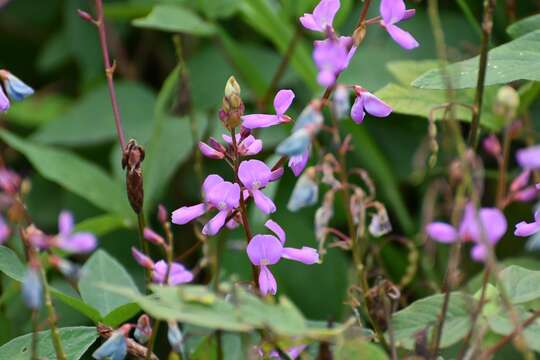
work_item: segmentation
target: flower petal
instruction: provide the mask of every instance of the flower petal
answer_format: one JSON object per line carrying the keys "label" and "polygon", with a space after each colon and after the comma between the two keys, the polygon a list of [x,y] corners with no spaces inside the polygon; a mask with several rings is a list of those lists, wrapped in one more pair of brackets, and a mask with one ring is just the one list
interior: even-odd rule
{"label": "flower petal", "polygon": [[436,241],[443,243],[452,243],[456,241],[458,237],[457,232],[454,227],[449,224],[441,222],[434,222],[426,225],[426,232],[429,237]]}
{"label": "flower petal", "polygon": [[7,93],[13,100],[20,101],[34,93],[34,90],[14,75],[9,73],[5,82],[6,88]]}
{"label": "flower petal", "polygon": [[319,4],[315,8],[313,12],[313,17],[315,21],[324,32],[327,26],[333,27],[333,21],[336,14],[340,7],[340,0],[321,0]]}
{"label": "flower petal", "polygon": [[70,253],[87,253],[92,251],[96,248],[97,244],[97,240],[95,236],[91,233],[85,232],[79,232],[81,233],[76,233],[67,237],[61,237],[59,242],[58,247]]}
{"label": "flower petal", "polygon": [[526,169],[530,169],[532,170],[540,168],[540,144],[535,146],[530,147],[523,149],[521,149],[516,152],[516,157],[517,161],[522,168]]}
{"label": "flower petal", "polygon": [[255,204],[264,214],[270,214],[276,211],[276,207],[273,201],[262,192],[263,191],[257,190],[252,190],[251,192],[253,196]]}
{"label": "flower petal", "polygon": [[206,223],[202,230],[202,234],[210,236],[217,234],[224,225],[229,212],[228,210],[221,210],[223,211],[219,211],[207,224]]}
{"label": "flower petal", "polygon": [[374,95],[368,92],[361,93],[364,98],[364,107],[366,112],[373,116],[380,117],[387,117],[392,112],[392,108],[387,104]]}
{"label": "flower petal", "polygon": [[258,234],[251,239],[246,249],[249,258],[252,264],[258,266],[275,264],[279,261],[282,255],[283,246],[280,241],[274,235],[262,235]]}
{"label": "flower petal", "polygon": [[317,31],[322,32],[323,30],[317,23],[314,18],[312,14],[306,13],[301,17],[299,19],[300,23],[307,29],[314,31]]}
{"label": "flower petal", "polygon": [[353,105],[351,109],[351,117],[356,123],[360,124],[362,123],[365,116],[364,105],[364,96],[357,96]]}
{"label": "flower petal", "polygon": [[482,208],[479,213],[481,222],[487,238],[490,244],[494,245],[496,243],[503,237],[506,232],[507,228],[507,222],[505,217],[502,211],[496,208]]}
{"label": "flower petal", "polygon": [[290,157],[304,154],[309,148],[311,143],[311,137],[309,132],[306,128],[302,128],[294,132],[280,143],[276,148],[276,152],[281,155],[286,155]]}
{"label": "flower petal", "polygon": [[482,262],[486,260],[487,254],[487,248],[485,245],[481,244],[477,244],[472,247],[471,252],[471,258],[474,260],[478,262]]}
{"label": "flower petal", "polygon": [[415,48],[419,46],[419,44],[415,38],[408,32],[394,25],[386,24],[386,29],[389,34],[396,43],[406,50],[410,50]]}
{"label": "flower petal", "polygon": [[268,184],[272,176],[272,172],[270,168],[263,162],[259,160],[254,159],[252,160],[246,160],[241,162],[239,166],[238,173],[238,178],[247,189],[254,190],[264,187]]}
{"label": "flower petal", "polygon": [[267,266],[261,266],[260,269],[258,281],[259,283],[259,288],[262,295],[270,294],[275,295],[277,291],[277,284],[275,279],[273,275]]}
{"label": "flower petal", "polygon": [[281,226],[276,222],[270,219],[271,220],[266,221],[265,226],[266,227],[274,233],[278,238],[282,244],[284,244],[286,240],[286,236],[285,232]]}
{"label": "flower petal", "polygon": [[316,249],[309,247],[302,247],[301,249],[291,248],[286,247],[283,249],[283,253],[282,257],[286,259],[298,261],[308,265],[314,264],[319,261],[319,255]]}
{"label": "flower petal", "polygon": [[261,114],[252,114],[250,115],[245,115],[241,117],[242,121],[243,121],[242,125],[246,128],[251,129],[260,128],[264,128],[279,124],[281,122],[279,116],[275,115]]}
{"label": "flower petal", "polygon": [[523,221],[515,225],[515,229],[514,234],[516,236],[523,237],[527,237],[532,235],[540,231],[540,226],[537,222],[529,223]]}
{"label": "flower petal", "polygon": [[9,109],[10,105],[10,102],[3,90],[1,86],[0,87],[0,112],[5,112]]}
{"label": "flower petal", "polygon": [[212,175],[207,176],[202,186],[202,190],[203,197],[207,198],[206,197],[206,196],[214,186],[225,181],[224,180],[221,176],[214,174],[210,174]]}
{"label": "flower petal", "polygon": [[309,159],[310,152],[308,147],[303,154],[290,157],[289,160],[288,164],[295,176],[299,176],[303,171],[306,166]]}
{"label": "flower petal", "polygon": [[403,0],[381,0],[380,7],[380,13],[383,20],[386,25],[395,23],[403,19],[405,15],[406,8]]}
{"label": "flower petal", "polygon": [[198,147],[202,154],[206,157],[214,159],[221,159],[225,158],[223,153],[216,150],[207,144],[203,142],[198,142]]}
{"label": "flower petal", "polygon": [[185,224],[201,216],[206,212],[206,208],[205,204],[198,204],[191,206],[185,206],[173,211],[171,218],[172,223],[179,225]]}
{"label": "flower petal", "polygon": [[74,218],[72,213],[68,211],[65,210],[60,212],[58,220],[58,226],[59,234],[63,236],[69,236],[72,232],[74,228]]}
{"label": "flower petal", "polygon": [[274,99],[274,103],[273,104],[277,115],[282,115],[287,111],[295,97],[295,95],[293,91],[288,89],[279,90]]}

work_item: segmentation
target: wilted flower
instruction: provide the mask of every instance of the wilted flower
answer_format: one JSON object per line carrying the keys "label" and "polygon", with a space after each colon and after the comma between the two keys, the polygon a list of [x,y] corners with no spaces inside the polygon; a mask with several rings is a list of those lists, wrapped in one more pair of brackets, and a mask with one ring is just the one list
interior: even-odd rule
{"label": "wilted flower", "polygon": [[103,360],[107,359],[112,360],[123,360],[127,355],[127,345],[126,338],[131,330],[132,326],[131,324],[125,324],[117,330],[113,332],[111,336],[92,354],[92,357],[97,360]]}
{"label": "wilted flower", "polygon": [[280,90],[275,96],[273,105],[276,113],[275,115],[263,114],[257,114],[245,115],[241,118],[243,122],[242,125],[246,128],[251,129],[268,127],[282,123],[286,123],[291,121],[291,118],[285,114],[292,102],[295,96],[294,92],[291,90]]}
{"label": "wilted flower", "polygon": [[247,253],[251,263],[259,267],[260,269],[258,282],[260,290],[263,295],[271,294],[275,294],[277,290],[277,282],[267,266],[275,264],[282,258],[298,261],[307,264],[313,264],[319,262],[319,256],[315,248],[307,247],[303,247],[300,249],[284,247],[286,239],[284,230],[274,221],[268,220],[264,225],[273,232],[277,236],[269,235],[255,235],[250,241],[247,247]]}
{"label": "wilted flower", "polygon": [[174,351],[181,354],[183,353],[183,343],[184,341],[183,336],[179,328],[177,323],[173,321],[169,321],[171,322],[168,322],[168,327],[167,338],[170,345],[173,351]]}
{"label": "wilted flower", "polygon": [[146,344],[151,336],[152,332],[152,329],[150,319],[148,315],[146,314],[142,314],[138,319],[136,327],[134,332],[134,336],[137,341],[142,344]]}
{"label": "wilted flower", "polygon": [[72,213],[66,211],[62,211],[59,216],[58,222],[59,230],[59,234],[55,237],[54,245],[59,248],[70,253],[85,253],[93,251],[97,244],[96,238],[92,233],[86,232],[74,232],[74,219]]}
{"label": "wilted flower", "polygon": [[378,117],[385,117],[389,116],[393,109],[387,104],[371,93],[359,86],[354,85],[354,89],[357,96],[353,105],[351,109],[351,116],[353,120],[357,123],[362,123],[366,112],[373,116]]}
{"label": "wilted flower", "polygon": [[321,0],[319,4],[315,8],[312,14],[306,13],[299,19],[301,23],[305,28],[313,31],[322,32],[326,32],[333,31],[333,20],[336,14],[340,7],[340,0]]}
{"label": "wilted flower", "polygon": [[80,278],[81,272],[81,267],[76,264],[59,256],[53,255],[49,255],[49,263],[57,269],[63,275],[67,278],[76,281]]}
{"label": "wilted flower", "polygon": [[253,197],[255,204],[263,213],[268,214],[272,213],[276,211],[276,207],[272,200],[263,193],[260,189],[266,187],[271,180],[272,182],[272,171],[265,163],[259,160],[247,160],[240,163],[238,170],[238,177],[250,195]]}
{"label": "wilted flower", "polygon": [[347,86],[341,85],[337,85],[333,95],[333,99],[332,106],[334,113],[337,119],[341,119],[346,117],[350,110],[351,105],[350,103],[349,90]]}
{"label": "wilted flower", "polygon": [[24,276],[22,283],[22,295],[24,302],[27,306],[29,308],[33,310],[37,310],[41,307],[42,303],[42,295],[43,287],[38,269],[33,266],[29,266]]}
{"label": "wilted flower", "polygon": [[398,22],[405,20],[411,17],[415,14],[415,10],[406,10],[405,4],[403,0],[381,0],[380,7],[380,12],[382,19],[380,23],[386,30],[395,42],[399,44],[403,48],[409,50],[417,47],[420,45],[413,36],[408,32],[396,26]]}
{"label": "wilted flower", "polygon": [[534,222],[530,223],[523,221],[515,225],[515,229],[514,234],[515,236],[526,237],[530,236],[536,233],[540,232],[540,213],[538,210],[534,215]]}
{"label": "wilted flower", "polygon": [[295,212],[302,208],[313,205],[317,202],[318,198],[319,188],[315,178],[316,173],[314,168],[309,168],[305,173],[301,175],[296,183],[291,195],[286,208],[292,212]]}
{"label": "wilted flower", "polygon": [[4,92],[2,87],[0,85],[0,112],[5,112],[9,109],[10,105],[10,104],[9,100]]}
{"label": "wilted flower", "polygon": [[218,212],[204,227],[202,231],[204,235],[216,235],[225,224],[227,217],[238,207],[240,198],[240,188],[238,184],[225,181],[218,175],[212,174],[207,177],[204,182],[202,187],[202,191],[204,199],[204,203],[199,204],[192,206],[185,206],[175,210],[172,214],[172,221],[174,224],[183,225],[201,216],[207,211],[216,208]]}
{"label": "wilted flower", "polygon": [[34,93],[34,90],[14,75],[6,70],[0,70],[0,78],[3,82],[4,87],[7,94],[10,98],[16,101],[20,101]]}
{"label": "wilted flower", "polygon": [[11,232],[10,228],[6,222],[5,221],[4,217],[1,215],[0,216],[0,245],[4,243],[10,236]]}
{"label": "wilted flower", "polygon": [[502,237],[505,233],[507,228],[507,223],[503,213],[498,208],[481,208],[478,212],[472,203],[468,203],[465,208],[464,214],[459,229],[456,229],[449,224],[441,222],[435,222],[431,223],[426,226],[426,233],[433,239],[442,243],[452,243],[460,240],[465,241],[473,241],[475,244],[471,251],[471,257],[477,261],[484,261],[487,254],[487,250],[486,245],[494,246]]}

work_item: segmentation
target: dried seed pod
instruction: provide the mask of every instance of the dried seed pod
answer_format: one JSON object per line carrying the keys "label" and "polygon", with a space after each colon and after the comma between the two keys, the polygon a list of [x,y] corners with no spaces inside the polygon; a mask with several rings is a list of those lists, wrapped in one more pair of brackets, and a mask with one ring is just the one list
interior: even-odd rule
{"label": "dried seed pod", "polygon": [[143,147],[137,144],[136,140],[130,139],[124,150],[122,161],[122,168],[126,170],[126,188],[129,202],[135,213],[139,214],[142,210],[144,195],[143,184],[142,161],[144,160],[145,154]]}

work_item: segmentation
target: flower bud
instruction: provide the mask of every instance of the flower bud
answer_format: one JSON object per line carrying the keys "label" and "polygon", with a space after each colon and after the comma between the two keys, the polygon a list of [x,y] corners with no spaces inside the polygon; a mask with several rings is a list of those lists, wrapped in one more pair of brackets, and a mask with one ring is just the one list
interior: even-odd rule
{"label": "flower bud", "polygon": [[515,192],[523,188],[528,184],[530,176],[531,171],[527,169],[528,170],[525,170],[518,176],[513,180],[511,184],[510,189],[511,192]]}
{"label": "flower bud", "polygon": [[122,168],[126,170],[126,186],[128,199],[133,210],[138,214],[141,212],[143,205],[144,193],[143,186],[142,161],[144,160],[145,154],[143,147],[139,146],[135,140],[131,139],[124,150],[122,161]]}
{"label": "flower bud", "polygon": [[151,243],[155,244],[156,245],[163,246],[165,243],[164,239],[158,234],[156,232],[149,228],[144,228],[143,233],[145,239]]}
{"label": "flower bud", "polygon": [[164,205],[160,204],[158,206],[158,215],[157,217],[159,222],[163,224],[167,222],[168,222],[168,214],[167,210]]}
{"label": "flower bud", "polygon": [[94,21],[91,15],[87,12],[83,10],[79,9],[77,9],[77,13],[81,19],[86,20],[84,21],[92,22]]}
{"label": "flower bud", "polygon": [[486,152],[495,158],[499,158],[502,150],[501,145],[496,135],[492,134],[484,139],[483,143],[483,147]]}
{"label": "flower bud", "polygon": [[133,247],[132,248],[132,255],[138,264],[143,267],[147,269],[152,270],[154,266],[154,262],[147,256]]}
{"label": "flower bud", "polygon": [[27,306],[29,308],[33,310],[37,310],[41,307],[42,303],[42,290],[43,288],[41,280],[38,269],[33,266],[29,266],[23,279],[22,286],[22,295],[24,302]]}
{"label": "flower bud", "polygon": [[512,87],[507,85],[500,88],[497,94],[496,99],[494,103],[494,112],[498,115],[504,117],[505,119],[509,119],[513,118],[516,114],[520,101],[519,96],[516,90]]}
{"label": "flower bud", "polygon": [[240,95],[241,91],[240,86],[236,80],[232,75],[228,80],[225,87],[223,100],[222,103],[222,108],[219,113],[220,118],[224,124],[227,129],[233,129],[237,127],[241,124],[241,117],[244,112],[244,105]]}
{"label": "flower bud", "polygon": [[236,80],[234,76],[230,76],[226,84],[224,92],[225,97],[230,97],[234,95],[239,96],[240,96],[241,90],[239,83]]}
{"label": "flower bud", "polygon": [[[113,332],[111,336],[92,354],[92,357],[97,360],[112,359],[124,359],[127,355],[127,346],[126,337],[128,330],[125,324],[119,329]],[[130,325],[129,329],[132,327]]]}

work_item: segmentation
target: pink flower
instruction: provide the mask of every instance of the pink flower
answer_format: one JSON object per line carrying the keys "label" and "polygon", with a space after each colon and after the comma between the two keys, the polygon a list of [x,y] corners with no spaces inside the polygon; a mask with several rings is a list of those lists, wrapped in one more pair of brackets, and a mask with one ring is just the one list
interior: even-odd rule
{"label": "pink flower", "polygon": [[13,194],[17,192],[21,183],[21,179],[19,175],[13,171],[9,169],[5,168],[0,168],[0,189],[9,194]]}
{"label": "pink flower", "polygon": [[414,10],[406,10],[404,0],[381,0],[380,7],[380,12],[382,19],[380,23],[386,30],[395,42],[403,48],[409,50],[417,47],[420,45],[413,36],[408,32],[394,25],[399,22],[407,19],[414,15]]}
{"label": "pink flower", "polygon": [[532,170],[536,169],[540,169],[540,145],[536,145],[528,148],[518,150],[516,154],[516,158],[519,165],[523,168]]}
{"label": "pink flower", "polygon": [[371,93],[359,86],[354,85],[354,89],[357,95],[354,103],[351,109],[351,116],[353,120],[357,123],[362,123],[366,112],[373,116],[378,117],[386,117],[390,115],[393,109],[387,104]]}
{"label": "pink flower", "polygon": [[202,190],[204,199],[204,203],[191,206],[185,206],[175,210],[172,214],[172,221],[174,224],[183,225],[201,216],[209,210],[213,209],[217,209],[218,213],[204,226],[202,232],[206,235],[214,235],[218,233],[220,229],[224,226],[228,216],[238,207],[240,198],[240,189],[239,185],[224,180],[219,176],[214,174],[208,176],[203,183]]}
{"label": "pink flower", "polygon": [[530,236],[538,232],[540,232],[540,213],[538,210],[534,215],[534,222],[530,223],[523,221],[517,224],[516,223],[514,234],[515,236],[526,237]]}
{"label": "pink flower", "polygon": [[435,222],[431,223],[426,226],[426,233],[434,240],[443,243],[453,243],[459,240],[466,241],[471,241],[475,243],[471,251],[471,257],[476,261],[484,261],[487,253],[486,245],[494,246],[503,236],[506,232],[507,227],[507,223],[503,213],[498,208],[481,208],[478,212],[472,203],[466,204],[464,214],[458,230],[449,224],[442,222]]}
{"label": "pink flower", "polygon": [[250,129],[269,127],[281,123],[286,123],[291,121],[291,118],[285,114],[292,102],[295,96],[294,92],[291,90],[280,90],[275,96],[273,105],[277,115],[258,114],[245,115],[241,117],[244,127]]}
{"label": "pink flower", "polygon": [[[188,270],[181,264],[174,261],[171,265],[167,284],[173,286],[182,284],[190,282],[193,280],[193,274]],[[164,260],[159,260],[161,261],[156,262],[153,268],[152,273],[152,279],[153,283],[164,284],[167,273],[168,265]]]}
{"label": "pink flower", "polygon": [[62,211],[59,216],[58,222],[59,232],[54,242],[54,245],[61,249],[70,253],[87,253],[93,251],[97,245],[97,239],[92,233],[86,232],[74,232],[74,219],[72,213],[68,211]]}
{"label": "pink flower", "polygon": [[277,290],[277,284],[275,279],[268,266],[276,264],[282,258],[298,261],[309,265],[319,262],[319,256],[316,250],[310,247],[303,247],[300,249],[284,247],[286,236],[284,231],[275,221],[269,220],[264,225],[276,235],[255,235],[250,241],[247,247],[247,253],[250,260],[253,265],[259,266],[259,289],[263,295],[271,294],[275,294]]}
{"label": "pink flower", "polygon": [[273,177],[271,169],[263,162],[259,160],[246,160],[239,164],[238,175],[239,179],[253,198],[255,202],[255,204],[263,213],[268,214],[272,213],[276,211],[276,207],[272,200],[265,195],[260,189],[266,187]]}
{"label": "pink flower", "polygon": [[220,145],[221,148],[216,148],[201,141],[198,144],[199,149],[203,155],[209,158],[216,159],[223,159],[225,156],[225,149]]}
{"label": "pink flower", "polygon": [[[253,135],[249,135],[245,137],[242,136],[242,134],[236,134],[235,138],[238,148],[238,153],[242,156],[250,156],[255,155],[262,151],[263,145],[262,140],[256,139]],[[222,135],[223,139],[227,144],[232,145],[232,137],[227,135]]]}
{"label": "pink flower", "polygon": [[313,31],[322,32],[333,31],[333,20],[336,14],[340,7],[340,0],[321,0],[319,4],[315,8],[312,14],[306,13],[299,19],[301,23],[305,28]]}
{"label": "pink flower", "polygon": [[356,50],[351,37],[342,36],[338,38],[331,38],[321,41],[315,41],[313,55],[314,61],[319,71],[317,79],[320,85],[327,87],[334,85],[337,77],[340,73],[346,69],[350,61]]}

